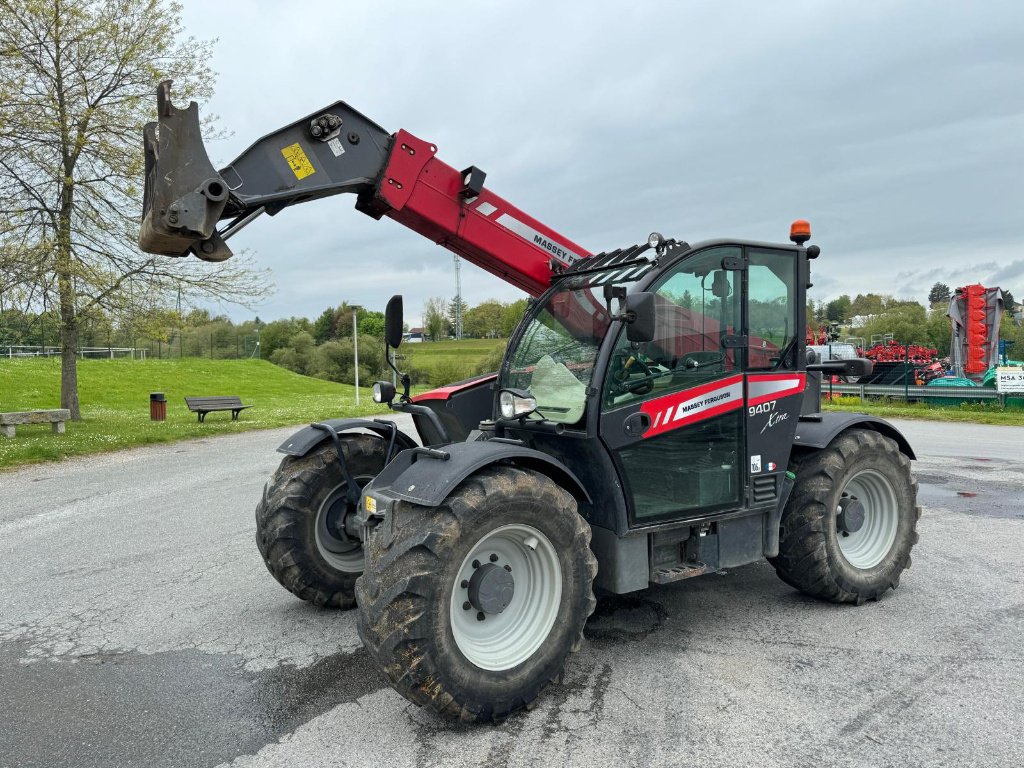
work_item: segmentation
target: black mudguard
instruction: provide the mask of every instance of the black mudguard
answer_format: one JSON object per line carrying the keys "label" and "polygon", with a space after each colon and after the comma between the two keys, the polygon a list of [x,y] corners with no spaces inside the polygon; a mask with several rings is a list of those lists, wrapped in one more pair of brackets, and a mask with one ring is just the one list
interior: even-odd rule
{"label": "black mudguard", "polygon": [[898,444],[900,451],[913,460],[917,458],[907,439],[892,425],[882,419],[861,413],[831,412],[801,415],[798,423],[794,440],[794,447],[821,449],[826,447],[840,433],[852,427],[860,427],[872,429],[893,440]]}
{"label": "black mudguard", "polygon": [[537,471],[548,476],[582,502],[590,502],[590,496],[575,474],[559,461],[544,453],[516,444],[495,440],[487,440],[452,444],[428,449],[403,450],[364,490],[364,495],[372,495],[378,501],[378,511],[385,502],[401,500],[423,506],[434,507],[440,505],[461,482],[477,471],[495,464],[507,464]]}
{"label": "black mudguard", "polygon": [[[297,457],[305,456],[323,441],[330,438],[325,431],[308,426],[290,436],[283,444],[278,447],[278,452]],[[379,420],[348,418],[340,418],[321,422],[331,427],[337,432],[341,432],[359,429],[364,429],[378,434],[385,440],[390,440],[391,431],[386,422]],[[395,440],[396,450],[404,450],[416,447],[417,443],[410,437],[398,429]]]}

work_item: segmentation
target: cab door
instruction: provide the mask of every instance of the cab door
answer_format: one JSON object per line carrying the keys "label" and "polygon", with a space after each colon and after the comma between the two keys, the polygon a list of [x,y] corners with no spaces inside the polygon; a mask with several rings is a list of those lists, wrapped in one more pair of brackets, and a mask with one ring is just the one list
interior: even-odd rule
{"label": "cab door", "polygon": [[752,506],[771,505],[776,499],[792,448],[806,383],[806,375],[799,364],[803,348],[803,329],[799,322],[797,253],[791,250],[748,247],[746,251],[746,322],[748,341],[746,368],[746,391],[747,472],[750,486],[750,502]]}
{"label": "cab door", "polygon": [[613,458],[623,484],[632,527],[743,507],[748,466],[744,435],[746,423],[744,364],[746,344],[743,332],[743,269],[723,269],[723,263],[742,264],[743,250],[738,246],[720,246],[701,251],[683,260],[650,288],[656,295],[657,323],[654,341],[639,345],[631,344],[622,331],[611,352],[601,394],[600,433]]}

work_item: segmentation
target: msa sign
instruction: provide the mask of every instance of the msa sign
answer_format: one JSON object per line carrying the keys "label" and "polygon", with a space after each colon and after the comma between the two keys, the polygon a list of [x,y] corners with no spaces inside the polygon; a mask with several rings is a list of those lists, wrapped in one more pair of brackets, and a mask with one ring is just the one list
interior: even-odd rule
{"label": "msa sign", "polygon": [[996,379],[997,391],[1001,393],[1024,393],[1024,369],[1013,367],[997,367],[996,372]]}

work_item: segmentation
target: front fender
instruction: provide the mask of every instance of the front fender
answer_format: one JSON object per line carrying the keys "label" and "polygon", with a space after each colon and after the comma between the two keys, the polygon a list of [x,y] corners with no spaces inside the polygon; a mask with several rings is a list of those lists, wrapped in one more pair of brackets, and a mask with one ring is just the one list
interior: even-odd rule
{"label": "front fender", "polygon": [[794,446],[799,447],[820,449],[824,448],[840,433],[852,427],[860,427],[872,429],[894,440],[898,445],[901,452],[911,459],[916,459],[916,455],[905,436],[891,424],[882,419],[864,414],[832,411],[806,415],[800,417],[794,439]]}
{"label": "front fender", "polygon": [[401,500],[423,506],[434,507],[440,505],[461,482],[474,473],[490,465],[507,464],[537,471],[548,476],[582,502],[590,503],[589,493],[573,472],[552,456],[520,445],[496,440],[472,441],[431,448],[431,456],[412,450],[402,451],[364,490],[364,495],[371,495],[380,500]]}
{"label": "front fender", "polygon": [[[323,441],[329,439],[329,435],[322,430],[307,426],[292,435],[278,447],[277,451],[291,456],[300,457],[305,456]],[[331,427],[337,432],[342,432],[357,429],[366,429],[379,435],[385,440],[390,439],[390,428],[386,426],[387,422],[380,420],[349,418],[340,418],[320,422]],[[415,447],[417,443],[410,437],[398,429],[395,442],[397,450],[404,450]]]}

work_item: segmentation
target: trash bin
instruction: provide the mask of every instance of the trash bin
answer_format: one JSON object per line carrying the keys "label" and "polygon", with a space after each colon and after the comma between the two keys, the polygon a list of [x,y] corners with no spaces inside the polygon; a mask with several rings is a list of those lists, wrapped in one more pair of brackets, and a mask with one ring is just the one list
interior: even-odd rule
{"label": "trash bin", "polygon": [[165,421],[166,417],[166,399],[164,393],[160,392],[150,393],[150,418],[154,421]]}

